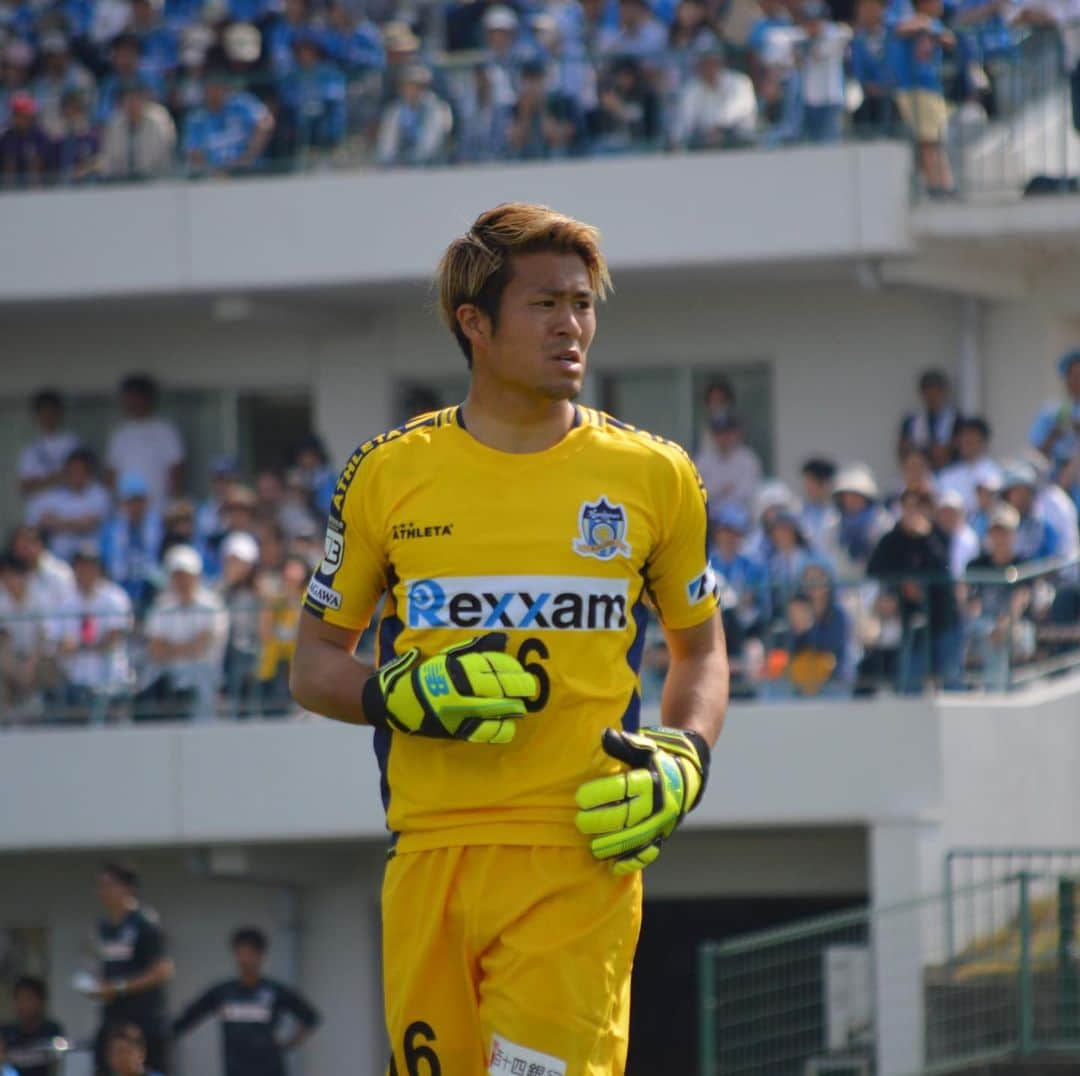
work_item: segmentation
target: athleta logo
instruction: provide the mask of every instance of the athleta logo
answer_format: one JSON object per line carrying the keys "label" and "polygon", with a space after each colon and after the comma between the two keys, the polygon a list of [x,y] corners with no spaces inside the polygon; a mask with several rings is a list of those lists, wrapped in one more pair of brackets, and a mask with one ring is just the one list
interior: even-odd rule
{"label": "athleta logo", "polygon": [[419,525],[412,522],[392,524],[391,540],[399,540],[423,538],[442,536],[452,536],[454,524]]}
{"label": "athleta logo", "polygon": [[494,576],[490,577],[450,577],[405,582],[405,620],[410,628],[450,627],[491,629],[568,630],[623,630],[627,622],[628,580],[571,576]]}
{"label": "athleta logo", "polygon": [[617,555],[629,557],[631,552],[630,546],[625,540],[627,521],[626,512],[622,505],[608,503],[602,496],[597,502],[584,502],[579,513],[580,536],[573,542],[574,551],[580,555],[605,560],[611,559]]}

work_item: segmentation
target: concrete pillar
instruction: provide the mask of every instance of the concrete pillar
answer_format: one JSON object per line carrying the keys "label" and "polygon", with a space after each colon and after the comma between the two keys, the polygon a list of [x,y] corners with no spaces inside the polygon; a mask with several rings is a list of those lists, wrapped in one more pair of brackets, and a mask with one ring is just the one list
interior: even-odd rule
{"label": "concrete pillar", "polygon": [[983,356],[982,349],[983,301],[973,296],[966,296],[960,299],[961,313],[960,343],[957,372],[957,401],[961,412],[967,414],[981,414],[983,406]]}
{"label": "concrete pillar", "polygon": [[925,1067],[925,1019],[922,979],[933,928],[933,909],[915,901],[940,889],[939,870],[942,842],[941,825],[935,821],[914,820],[876,822],[870,826],[870,885],[873,915],[871,936],[875,999],[877,1073],[881,1076],[909,1076]]}

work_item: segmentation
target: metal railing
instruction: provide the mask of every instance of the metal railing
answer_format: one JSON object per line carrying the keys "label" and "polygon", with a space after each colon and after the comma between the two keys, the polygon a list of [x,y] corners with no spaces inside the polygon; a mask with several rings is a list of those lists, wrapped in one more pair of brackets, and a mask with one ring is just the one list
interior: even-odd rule
{"label": "metal railing", "polygon": [[[940,1073],[994,1058],[1041,1053],[1080,1055],[1080,983],[1076,954],[1077,879],[1070,875],[1046,876],[1023,872],[903,904],[840,913],[722,943],[704,943],[699,950],[700,1076],[802,1076],[833,1071],[894,1076]],[[959,898],[968,900],[978,915],[950,957],[946,908]]]}
{"label": "metal railing", "polygon": [[[133,175],[126,159],[113,171],[65,156],[57,130],[54,159],[38,176],[0,180],[0,186],[43,186],[153,179],[267,175],[378,166],[423,166],[515,160],[562,159],[703,149],[766,148],[847,140],[902,139],[913,142],[927,108],[947,118],[939,138],[951,164],[959,196],[1020,194],[1036,175],[1064,176],[1080,165],[1079,141],[1071,125],[1068,84],[1056,35],[1017,30],[1009,48],[983,61],[948,59],[940,73],[948,99],[889,92],[882,107],[869,117],[855,105],[863,93],[849,78],[849,98],[826,134],[808,121],[799,86],[803,50],[796,48],[794,68],[780,79],[786,88],[781,96],[761,85],[756,114],[750,123],[703,138],[678,130],[679,98],[697,62],[689,50],[668,50],[637,58],[638,77],[650,104],[636,97],[627,112],[656,114],[647,128],[601,109],[597,92],[612,87],[614,65],[624,59],[612,53],[497,59],[479,52],[430,53],[425,57],[432,91],[411,105],[410,129],[430,123],[432,135],[428,149],[408,148],[387,156],[379,132],[397,97],[395,73],[386,68],[337,69],[337,83],[311,70],[300,77],[254,72],[234,76],[232,90],[242,90],[261,101],[276,121],[267,143],[253,158],[241,148],[220,160],[202,161],[188,144],[192,121],[205,96],[200,76],[176,75],[159,92],[175,120],[178,136],[173,164],[151,176]],[[540,60],[545,81],[540,111],[553,122],[533,124],[527,137],[511,133],[525,65]],[[738,71],[751,68],[745,50],[728,48],[728,64]],[[917,162],[913,190],[917,197],[929,192]],[[1068,184],[1048,188],[1067,192]]]}

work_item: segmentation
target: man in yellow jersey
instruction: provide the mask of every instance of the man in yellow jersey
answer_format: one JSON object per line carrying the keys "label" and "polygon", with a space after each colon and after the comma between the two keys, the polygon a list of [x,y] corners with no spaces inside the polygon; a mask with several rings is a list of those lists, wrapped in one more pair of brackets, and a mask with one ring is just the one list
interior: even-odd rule
{"label": "man in yellow jersey", "polygon": [[[700,797],[727,703],[727,664],[706,548],[706,500],[694,466],[680,447],[576,404],[608,276],[595,229],[539,205],[507,204],[485,213],[447,249],[437,273],[443,314],[471,368],[471,386],[463,405],[423,416],[361,445],[345,466],[333,497],[324,558],[309,585],[292,673],[293,694],[303,706],[339,720],[373,726],[392,847],[383,889],[385,1001],[393,1076],[620,1076],[626,1066],[630,975],[641,915],[641,871]],[[663,729],[639,729],[639,669],[648,607],[661,618],[672,658],[662,702]],[[358,638],[383,594],[377,670],[352,657]]]}

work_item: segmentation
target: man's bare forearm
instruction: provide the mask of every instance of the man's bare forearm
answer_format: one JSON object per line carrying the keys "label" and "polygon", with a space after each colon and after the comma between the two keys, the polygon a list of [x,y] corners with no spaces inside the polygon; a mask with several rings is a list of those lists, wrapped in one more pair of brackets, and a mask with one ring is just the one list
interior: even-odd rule
{"label": "man's bare forearm", "polygon": [[725,719],[729,689],[729,671],[726,653],[721,636],[721,646],[704,653],[693,653],[673,658],[666,677],[661,706],[663,722],[665,726],[698,732],[711,746],[717,741]]}
{"label": "man's bare forearm", "polygon": [[361,662],[341,648],[321,640],[306,640],[303,646],[298,646],[290,671],[290,689],[295,700],[307,710],[335,720],[353,724],[367,724],[361,700],[364,685],[373,670],[371,665]]}

